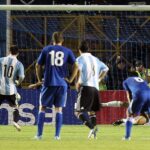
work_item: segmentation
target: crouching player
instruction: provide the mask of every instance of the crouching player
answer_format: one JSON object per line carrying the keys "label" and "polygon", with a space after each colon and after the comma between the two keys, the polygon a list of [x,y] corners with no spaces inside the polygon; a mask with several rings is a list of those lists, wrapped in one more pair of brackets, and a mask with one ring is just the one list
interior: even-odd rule
{"label": "crouching player", "polygon": [[[150,88],[149,88],[147,83],[142,79],[138,77],[129,77],[123,82],[123,86],[126,91],[128,101],[130,102],[127,112],[127,120],[125,124],[125,129],[126,127],[125,133],[124,140],[129,140],[131,136],[131,131],[134,120],[134,116],[139,116],[141,112],[148,112],[148,115],[150,115]],[[132,101],[131,99],[132,97]]]}

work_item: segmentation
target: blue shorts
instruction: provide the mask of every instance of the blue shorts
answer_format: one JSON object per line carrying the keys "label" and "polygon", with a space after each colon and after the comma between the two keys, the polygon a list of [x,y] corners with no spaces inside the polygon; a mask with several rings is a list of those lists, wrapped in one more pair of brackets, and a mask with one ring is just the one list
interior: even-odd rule
{"label": "blue shorts", "polygon": [[145,111],[149,113],[150,113],[150,98],[146,97],[137,97],[133,99],[130,104],[128,110],[129,114],[134,114],[139,115],[141,113],[145,112]]}
{"label": "blue shorts", "polygon": [[53,86],[45,87],[43,86],[41,90],[40,97],[40,105],[43,106],[47,107],[52,108],[53,104],[56,107],[65,107],[67,98],[67,87],[63,86]]}

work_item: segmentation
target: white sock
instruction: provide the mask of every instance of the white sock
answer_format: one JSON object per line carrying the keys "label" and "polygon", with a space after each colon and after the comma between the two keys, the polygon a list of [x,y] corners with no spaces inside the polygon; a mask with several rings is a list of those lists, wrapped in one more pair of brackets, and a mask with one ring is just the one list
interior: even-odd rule
{"label": "white sock", "polygon": [[101,103],[102,107],[122,107],[120,106],[124,103],[120,101],[111,101],[106,103]]}

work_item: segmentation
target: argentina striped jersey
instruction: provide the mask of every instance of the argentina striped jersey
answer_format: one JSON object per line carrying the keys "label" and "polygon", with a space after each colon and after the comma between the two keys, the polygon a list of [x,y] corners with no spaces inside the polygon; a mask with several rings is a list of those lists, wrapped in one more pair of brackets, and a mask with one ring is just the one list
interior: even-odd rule
{"label": "argentina striped jersey", "polygon": [[94,87],[99,90],[99,81],[98,83],[100,73],[102,72],[100,71],[108,71],[108,67],[102,62],[97,58],[89,53],[82,53],[81,56],[78,57],[77,60],[81,74],[79,78],[79,83],[81,83],[81,85],[85,86],[89,86]]}
{"label": "argentina striped jersey", "polygon": [[16,80],[19,78],[23,79],[24,77],[24,68],[21,62],[17,60],[16,56],[10,55],[9,56],[0,58],[0,94],[5,95],[12,95],[16,93],[17,93],[17,91],[15,81]]}

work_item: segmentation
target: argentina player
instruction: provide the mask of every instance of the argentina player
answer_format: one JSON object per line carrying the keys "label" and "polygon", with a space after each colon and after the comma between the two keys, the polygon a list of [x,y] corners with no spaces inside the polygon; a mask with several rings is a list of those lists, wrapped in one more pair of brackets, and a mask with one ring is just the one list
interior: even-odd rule
{"label": "argentina player", "polygon": [[146,82],[142,79],[139,77],[129,77],[123,82],[123,86],[126,91],[128,100],[130,103],[128,109],[126,125],[125,136],[123,139],[126,140],[130,140],[131,134],[132,125],[134,121],[134,118],[132,117],[140,115],[140,113],[142,113],[147,112],[149,116],[150,114],[150,88],[148,86],[147,82]]}
{"label": "argentina player", "polygon": [[[76,117],[82,121],[90,130],[88,137],[89,138],[93,137],[96,138],[97,127],[96,126],[96,111],[99,111],[100,107],[99,92],[99,83],[106,75],[109,69],[108,68],[104,63],[94,56],[89,53],[89,49],[88,44],[86,41],[82,41],[79,47],[79,53],[80,55],[77,59],[78,64],[79,68],[79,75],[77,85],[76,84],[78,91],[78,96],[77,100],[75,104],[75,113]],[[89,118],[89,119],[86,117],[84,112],[88,112]]]}
{"label": "argentina player", "polygon": [[13,109],[13,123],[17,130],[20,131],[21,129],[17,122],[18,122],[19,118],[19,114],[18,107],[16,101],[17,95],[18,95],[17,91],[16,84],[18,85],[23,81],[24,77],[24,67],[22,63],[17,59],[18,53],[19,55],[19,50],[17,46],[11,46],[10,49],[10,53],[8,56],[0,58],[0,106],[5,99]]}

